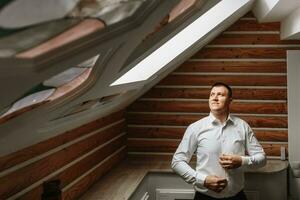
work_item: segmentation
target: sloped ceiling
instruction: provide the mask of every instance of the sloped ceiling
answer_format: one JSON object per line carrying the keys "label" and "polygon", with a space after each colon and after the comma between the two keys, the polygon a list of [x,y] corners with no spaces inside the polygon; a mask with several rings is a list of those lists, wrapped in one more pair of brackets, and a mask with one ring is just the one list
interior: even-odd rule
{"label": "sloped ceiling", "polygon": [[[173,27],[170,32],[166,32],[162,31],[158,33],[143,46],[138,46],[143,38],[147,35],[172,7],[171,3],[165,5],[166,8],[161,8],[165,13],[160,12],[158,8],[148,19],[144,19],[144,23],[138,27],[123,33],[114,38],[104,42],[98,52],[104,56],[96,64],[99,69],[98,76],[93,77],[95,82],[93,86],[89,88],[85,88],[85,92],[75,98],[66,100],[60,104],[56,104],[40,107],[22,115],[0,126],[0,152],[4,154],[8,153],[48,138],[74,127],[74,125],[79,126],[115,111],[123,109],[158,82],[206,44],[218,35],[242,16],[251,10],[254,0],[246,0],[240,1],[242,7],[231,11],[226,18],[212,29],[202,38],[174,59],[162,70],[150,77],[149,80],[109,87],[111,83],[131,69],[136,63],[144,58],[161,45],[194,21],[205,12],[205,11],[221,1],[217,1],[208,0],[203,6],[204,10],[200,9],[196,10],[192,15],[186,17],[182,23],[174,23]],[[117,94],[118,93],[122,94],[112,101],[104,105],[76,115],[69,117],[57,119],[71,108],[81,103],[91,99]],[[230,10],[235,0],[222,0],[221,2],[227,6],[226,11]],[[25,140],[18,140],[20,135],[26,136]],[[8,146],[10,141],[14,141],[14,146]],[[220,12],[219,17],[224,16],[224,13]]]}

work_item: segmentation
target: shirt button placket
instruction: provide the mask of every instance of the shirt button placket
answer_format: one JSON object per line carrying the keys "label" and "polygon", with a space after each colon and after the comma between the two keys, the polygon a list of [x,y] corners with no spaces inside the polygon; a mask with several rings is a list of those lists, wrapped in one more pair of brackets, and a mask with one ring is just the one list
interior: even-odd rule
{"label": "shirt button placket", "polygon": [[226,136],[224,134],[224,130],[226,126],[226,123],[225,125],[221,125],[221,137],[220,138],[221,142],[221,146],[222,154],[225,153],[227,152],[224,152],[225,148],[225,140]]}
{"label": "shirt button placket", "polygon": [[224,130],[226,126],[226,123],[223,127],[222,125],[221,134],[222,132],[222,138],[221,136],[222,140],[222,143],[225,143],[225,140],[226,136],[224,134]]}

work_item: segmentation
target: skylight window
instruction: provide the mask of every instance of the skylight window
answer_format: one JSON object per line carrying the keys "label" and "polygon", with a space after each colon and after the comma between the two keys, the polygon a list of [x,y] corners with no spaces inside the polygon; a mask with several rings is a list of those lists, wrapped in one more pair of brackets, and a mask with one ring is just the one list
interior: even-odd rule
{"label": "skylight window", "polygon": [[229,17],[235,12],[243,6],[249,2],[249,0],[234,1],[232,0],[223,0],[217,4],[189,25],[174,36],[144,59],[122,76],[109,86],[113,86],[130,83],[132,82],[145,81],[168,64],[176,57],[182,53],[199,40],[211,31],[218,25],[223,21]]}

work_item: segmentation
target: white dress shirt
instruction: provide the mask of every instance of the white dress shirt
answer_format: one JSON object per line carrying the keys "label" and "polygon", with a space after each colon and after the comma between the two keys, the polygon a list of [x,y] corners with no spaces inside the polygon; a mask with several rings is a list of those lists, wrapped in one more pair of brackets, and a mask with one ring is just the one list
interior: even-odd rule
{"label": "white dress shirt", "polygon": [[[266,162],[266,157],[263,149],[255,137],[253,132],[248,124],[240,118],[229,115],[227,121],[223,124],[210,113],[210,115],[190,125],[187,129],[173,157],[172,164],[172,169],[182,177],[183,177],[185,181],[194,185],[195,190],[210,196],[217,198],[222,198],[234,196],[244,188],[244,168],[248,166],[259,167],[264,166]],[[204,187],[204,182],[207,175],[214,175],[223,177],[227,179],[228,184],[223,191],[217,193]],[[242,166],[238,168],[225,170],[219,163],[219,156],[223,154],[231,154],[240,155],[242,158]],[[196,153],[197,161],[195,170],[188,165],[194,153]]]}

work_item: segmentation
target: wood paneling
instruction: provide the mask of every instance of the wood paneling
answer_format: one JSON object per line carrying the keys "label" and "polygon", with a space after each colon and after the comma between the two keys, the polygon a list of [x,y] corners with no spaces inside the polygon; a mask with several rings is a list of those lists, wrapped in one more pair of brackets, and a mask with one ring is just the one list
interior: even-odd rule
{"label": "wood paneling", "polygon": [[23,195],[19,198],[17,199],[24,200],[28,200],[41,199],[41,195],[43,192],[43,188],[40,184],[39,186],[31,190],[25,194]]}
{"label": "wood paneling", "polygon": [[120,134],[124,130],[125,124],[121,123],[111,127],[108,129],[101,131],[94,135],[52,154],[42,159],[9,174],[0,178],[0,181],[2,185],[0,188],[0,199],[4,199],[16,193],[34,183],[42,178],[66,165],[81,156],[113,138]]}
{"label": "wood paneling", "polygon": [[[164,101],[138,101],[131,105],[129,109],[132,111],[137,111],[144,112],[142,111],[151,112],[193,112],[208,113],[209,111],[208,102],[182,101],[168,101],[170,102]],[[272,102],[268,103],[244,102],[232,102],[231,109],[230,109],[232,113],[244,113],[267,114],[287,114],[287,107],[286,103],[278,103]]]}
{"label": "wood paneling", "polygon": [[280,22],[264,23],[259,23],[255,20],[239,20],[226,30],[227,31],[279,31],[280,29]]}
{"label": "wood paneling", "polygon": [[127,128],[128,132],[128,138],[155,138],[160,139],[158,138],[165,139],[181,139],[186,129],[187,128],[174,128],[172,127],[164,128],[140,127],[129,127]]}
{"label": "wood paneling", "polygon": [[34,157],[42,154],[52,149],[69,142],[77,138],[78,138],[107,125],[120,120],[124,118],[124,110],[116,112],[110,115],[86,124],[79,127],[71,130],[49,139],[23,149],[8,155],[0,157],[0,172],[8,168],[30,159]]}
{"label": "wood paneling", "polygon": [[186,61],[186,62],[182,64],[179,68],[174,71],[177,72],[236,72],[249,73],[247,72],[254,73],[286,73],[286,62],[273,62],[251,61],[253,62],[247,61],[243,61],[245,62],[239,61]]}
{"label": "wood paneling", "polygon": [[[180,141],[176,140],[150,140],[140,139],[138,140],[128,140],[128,147],[129,151],[136,152],[142,151],[143,152],[157,152],[174,153],[179,145]],[[280,156],[280,147],[282,146],[286,148],[287,150],[287,145],[285,144],[268,144],[264,143],[262,145],[264,149],[267,156]]]}
{"label": "wood paneling", "polygon": [[[126,136],[124,135],[101,148],[96,151],[90,155],[81,160],[77,163],[68,168],[54,177],[49,180],[55,180],[59,179],[61,182],[61,188],[63,188],[79,177],[86,172],[99,163],[107,157],[108,157],[116,151],[121,147],[125,145],[126,141]],[[40,185],[27,193],[20,198],[26,200],[39,199],[41,196],[43,191],[42,186],[43,185]]]}
{"label": "wood paneling", "polygon": [[[191,115],[169,114],[165,115],[161,114],[127,114],[127,121],[129,124],[144,125],[167,125],[182,126],[186,126],[194,122],[199,120],[208,115],[209,114],[203,115]],[[248,122],[251,127],[258,127],[263,128],[261,127],[278,128],[287,128],[287,117],[273,116],[238,116],[242,119]]]}
{"label": "wood paneling", "polygon": [[[210,92],[210,88],[157,88],[153,88],[142,97],[144,98],[174,98],[195,99],[208,99]],[[287,100],[287,90],[285,89],[250,89],[252,88],[246,89],[240,89],[234,88],[233,91],[233,99],[252,100]]]}
{"label": "wood paneling", "polygon": [[170,153],[174,153],[176,150],[180,142],[181,141],[175,140],[162,140],[164,139],[150,140],[143,139],[133,140],[130,139],[127,141],[129,153],[130,152],[157,152]]}
{"label": "wood paneling", "polygon": [[300,44],[300,40],[280,40],[280,35],[278,34],[222,34],[215,39],[209,44],[212,45],[234,45],[239,44],[237,45],[246,44],[265,44],[269,45],[274,44],[292,44],[292,45],[296,44]]}
{"label": "wood paneling", "polygon": [[[241,47],[234,48],[218,47],[212,48],[208,48],[208,47],[202,49],[193,56],[191,57],[194,59],[210,59],[215,58],[222,59],[241,58],[245,59],[249,58],[264,59],[285,59],[286,57],[286,52],[287,48],[262,48],[264,47],[258,48],[239,48]],[[291,49],[298,49],[296,48],[288,48]]]}
{"label": "wood paneling", "polygon": [[[164,128],[144,127],[128,127],[128,137],[131,138],[155,138],[160,139],[158,138],[165,139],[181,139],[186,129],[187,128],[180,128],[168,127]],[[259,141],[280,142],[287,142],[288,140],[287,130],[254,130],[254,132],[256,136]]]}
{"label": "wood paneling", "polygon": [[105,175],[108,171],[126,157],[126,149],[124,149],[106,161],[100,166],[94,170],[94,171],[83,178],[63,193],[63,199],[66,200],[71,200],[76,199],[101,177]]}
{"label": "wood paneling", "polygon": [[253,75],[242,76],[230,75],[170,75],[164,79],[158,84],[161,85],[185,85],[196,86],[198,85],[209,86],[215,83],[216,82],[224,82],[232,86],[285,86],[287,85],[287,81],[286,76],[281,76],[259,75],[261,76]]}
{"label": "wood paneling", "polygon": [[282,89],[276,88],[278,89],[256,89],[252,88],[254,89],[233,89],[233,98],[236,99],[261,100],[287,100],[287,91],[286,89]]}
{"label": "wood paneling", "polygon": [[262,144],[262,145],[267,156],[281,156],[281,153],[280,148],[283,147],[284,147],[286,152],[286,156],[288,156],[288,145],[286,144],[278,144],[272,143],[274,144]]}
{"label": "wood paneling", "polygon": [[254,132],[257,138],[262,141],[269,141],[270,143],[273,142],[288,142],[288,131],[286,130],[278,130],[274,129],[276,130],[254,130]]}
{"label": "wood paneling", "polygon": [[247,122],[248,122],[251,127],[257,127],[261,128],[265,127],[274,128],[287,128],[288,124],[287,119],[287,117],[269,116],[240,116],[240,118],[241,118]]}
{"label": "wood paneling", "polygon": [[127,120],[128,124],[135,125],[165,125],[182,126],[186,126],[208,115],[190,115],[170,114],[166,115],[160,114],[127,114]]}

